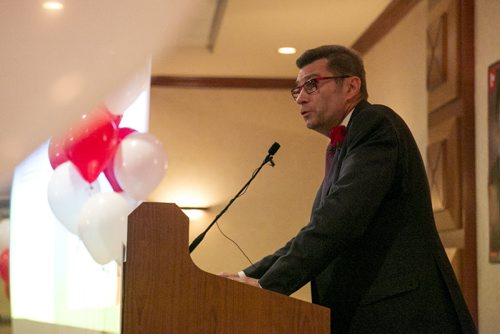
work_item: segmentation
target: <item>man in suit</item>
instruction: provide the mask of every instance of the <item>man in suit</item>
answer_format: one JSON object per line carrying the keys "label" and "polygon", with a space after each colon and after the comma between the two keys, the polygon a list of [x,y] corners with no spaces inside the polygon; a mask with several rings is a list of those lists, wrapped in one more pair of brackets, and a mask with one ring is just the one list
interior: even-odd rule
{"label": "man in suit", "polygon": [[323,46],[307,51],[296,60],[299,71],[296,85],[291,91],[307,127],[331,138],[328,168],[313,205],[310,220],[285,246],[237,274],[223,273],[223,276],[266,289],[289,295],[311,281],[312,302],[331,308],[332,333],[472,333],[476,330],[435,227],[428,184],[423,162],[414,139],[404,121],[387,106],[369,104],[363,63],[356,51],[340,46]]}

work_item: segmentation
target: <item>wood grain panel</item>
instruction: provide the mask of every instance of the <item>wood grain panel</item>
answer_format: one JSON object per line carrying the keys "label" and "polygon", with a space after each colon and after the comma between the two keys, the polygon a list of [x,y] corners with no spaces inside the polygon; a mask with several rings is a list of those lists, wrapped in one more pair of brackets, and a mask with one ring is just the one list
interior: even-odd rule
{"label": "wood grain panel", "polygon": [[458,0],[443,0],[431,6],[428,18],[427,41],[427,78],[428,100],[428,111],[431,112],[458,97],[458,66],[459,62],[458,45]]}
{"label": "wood grain panel", "polygon": [[461,166],[458,142],[459,134],[458,122],[456,118],[451,118],[431,128],[429,132],[429,143],[427,151],[427,173],[431,190],[433,208],[437,227],[439,231],[462,228],[461,209],[460,166]]}
{"label": "wood grain panel", "polygon": [[273,333],[329,333],[329,309],[269,291],[257,288],[201,271],[191,260],[188,251],[188,219],[176,205],[163,203],[144,203],[129,216],[127,250],[125,274],[122,327],[123,334],[177,333],[215,333],[219,334],[240,333],[262,334]]}

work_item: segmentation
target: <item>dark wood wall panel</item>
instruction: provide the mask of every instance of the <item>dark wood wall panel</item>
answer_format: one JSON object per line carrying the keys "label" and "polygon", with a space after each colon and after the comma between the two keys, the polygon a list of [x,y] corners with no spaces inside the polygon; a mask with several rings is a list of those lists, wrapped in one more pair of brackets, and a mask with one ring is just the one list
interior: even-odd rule
{"label": "dark wood wall panel", "polygon": [[469,307],[477,324],[477,271],[476,248],[475,161],[474,143],[475,139],[474,120],[474,0],[428,0],[427,40],[428,139],[427,167],[430,186],[433,197],[433,206],[436,222],[440,235],[458,279]]}
{"label": "dark wood wall panel", "polygon": [[427,152],[427,171],[432,197],[432,201],[437,227],[439,231],[445,231],[454,229],[458,229],[462,228],[460,186],[460,152],[458,143],[459,135],[459,123],[457,118],[452,117],[430,128],[429,135],[429,142]]}

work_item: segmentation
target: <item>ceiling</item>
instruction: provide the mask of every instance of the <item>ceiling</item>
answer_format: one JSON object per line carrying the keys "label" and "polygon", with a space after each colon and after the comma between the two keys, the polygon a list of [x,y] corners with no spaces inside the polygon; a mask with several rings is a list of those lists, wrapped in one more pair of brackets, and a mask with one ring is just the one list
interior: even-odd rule
{"label": "ceiling", "polygon": [[[391,0],[318,0],[307,2],[300,0],[281,0],[277,1],[259,0],[250,1],[235,0],[227,1],[212,50],[205,46],[209,44],[207,31],[210,27],[212,17],[207,18],[208,14],[212,15],[216,6],[212,5],[207,9],[200,7],[193,11],[193,24],[183,30],[184,34],[180,36],[177,44],[182,46],[167,55],[155,59],[153,69],[155,75],[206,76],[276,77],[295,77],[296,71],[294,60],[298,55],[280,55],[277,51],[278,47],[290,46],[296,48],[299,54],[307,49],[325,44],[333,44],[352,45],[389,4]],[[205,4],[214,4],[218,0],[204,0]]]}
{"label": "ceiling", "polygon": [[[352,45],[389,4],[392,0],[319,0],[307,2],[300,0],[255,1],[237,0],[230,1],[204,0],[152,0],[144,2],[111,0],[97,4],[93,1],[66,2],[62,11],[56,14],[42,12],[38,2],[0,2],[0,37],[4,42],[1,47],[0,96],[3,106],[0,110],[0,124],[4,127],[0,133],[0,199],[9,197],[11,177],[15,166],[50,137],[59,134],[100,101],[149,54],[154,54],[152,75],[191,76],[294,78],[296,74],[294,62],[297,55],[281,55],[276,52],[280,46],[293,46],[300,53],[309,48],[325,44]],[[216,34],[211,34],[215,20]]]}

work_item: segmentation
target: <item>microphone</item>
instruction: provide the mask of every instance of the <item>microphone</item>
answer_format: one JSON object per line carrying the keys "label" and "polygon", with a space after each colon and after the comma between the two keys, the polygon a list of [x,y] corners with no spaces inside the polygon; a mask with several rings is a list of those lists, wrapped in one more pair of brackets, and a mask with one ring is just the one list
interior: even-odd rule
{"label": "microphone", "polygon": [[249,180],[240,190],[229,202],[226,206],[215,218],[201,234],[190,244],[189,248],[189,252],[192,253],[201,242],[204,238],[206,234],[212,227],[217,221],[227,210],[238,197],[248,188],[250,184],[260,171],[263,166],[268,163],[274,168],[274,164],[273,157],[276,153],[280,147],[279,143],[275,142],[268,150],[268,154],[258,168],[254,172]]}
{"label": "microphone", "polygon": [[268,154],[264,160],[263,164],[265,164],[269,162],[272,167],[276,166],[273,160],[273,157],[279,149],[280,148],[280,144],[276,142],[269,148],[268,153]]}

